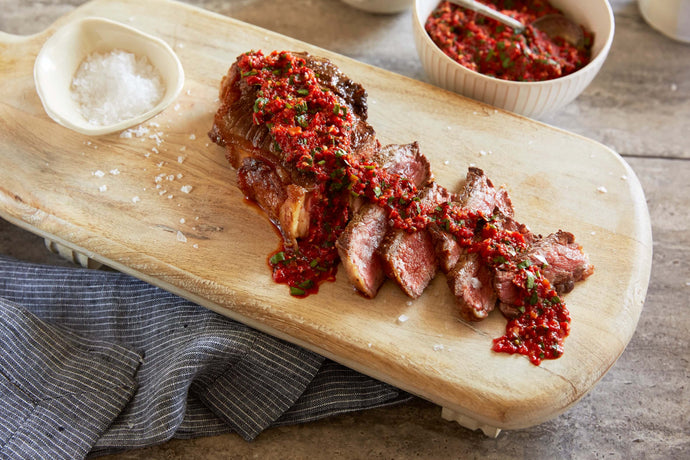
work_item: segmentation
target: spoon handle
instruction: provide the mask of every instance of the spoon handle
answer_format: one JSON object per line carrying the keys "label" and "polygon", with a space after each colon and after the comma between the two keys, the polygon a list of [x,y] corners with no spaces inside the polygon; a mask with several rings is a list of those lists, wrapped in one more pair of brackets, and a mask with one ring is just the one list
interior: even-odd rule
{"label": "spoon handle", "polygon": [[477,1],[473,0],[449,0],[451,3],[468,8],[478,13],[496,20],[514,29],[516,33],[521,33],[525,27],[522,23],[513,18],[508,16]]}

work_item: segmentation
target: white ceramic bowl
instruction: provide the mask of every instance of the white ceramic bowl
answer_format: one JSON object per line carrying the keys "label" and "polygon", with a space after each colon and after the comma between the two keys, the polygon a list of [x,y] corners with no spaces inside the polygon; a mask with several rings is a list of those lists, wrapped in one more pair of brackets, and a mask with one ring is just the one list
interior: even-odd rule
{"label": "white ceramic bowl", "polygon": [[[47,114],[57,123],[86,135],[101,135],[119,131],[138,124],[157,114],[168,106],[179,94],[184,84],[184,71],[178,58],[169,45],[162,40],[125,25],[105,19],[92,17],[74,21],[62,27],[45,42],[34,63],[34,78],[37,92]],[[116,49],[146,57],[162,78],[165,90],[160,102],[150,110],[135,117],[111,125],[101,126],[91,124],[83,117],[77,104],[73,99],[71,93],[71,85],[76,71],[86,57],[93,53],[105,53]]]}
{"label": "white ceramic bowl", "polygon": [[671,38],[683,42],[690,43],[690,0],[638,0],[638,6],[643,17],[654,29]]}
{"label": "white ceramic bowl", "polygon": [[534,82],[520,82],[503,80],[483,75],[462,66],[449,57],[435,45],[424,29],[424,25],[429,15],[441,0],[416,0],[413,13],[413,25],[416,47],[423,66],[431,83],[485,103],[530,117],[536,118],[564,107],[574,99],[589,85],[600,69],[608,54],[614,35],[614,16],[607,0],[552,0],[552,5],[562,10],[566,16],[594,33],[591,62],[581,69],[564,77],[546,81]]}

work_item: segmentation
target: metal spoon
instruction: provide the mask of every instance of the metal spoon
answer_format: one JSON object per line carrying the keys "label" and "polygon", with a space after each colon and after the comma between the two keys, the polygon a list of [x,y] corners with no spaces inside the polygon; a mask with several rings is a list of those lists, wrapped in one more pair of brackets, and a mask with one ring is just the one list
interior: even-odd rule
{"label": "metal spoon", "polygon": [[[584,35],[580,26],[574,23],[564,16],[557,14],[543,16],[534,21],[532,26],[547,34],[550,38],[560,37],[576,47],[581,47],[584,43]],[[524,32],[526,26],[519,21],[479,2],[475,0],[449,0],[449,2],[467,8],[480,14],[496,20],[512,28],[516,33],[520,33]]]}

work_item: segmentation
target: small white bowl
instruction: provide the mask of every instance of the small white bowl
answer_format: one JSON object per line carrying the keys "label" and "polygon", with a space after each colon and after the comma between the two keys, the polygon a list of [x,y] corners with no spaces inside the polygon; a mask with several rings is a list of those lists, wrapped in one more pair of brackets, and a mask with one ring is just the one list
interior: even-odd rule
{"label": "small white bowl", "polygon": [[555,79],[536,82],[522,82],[503,80],[487,76],[466,68],[449,57],[435,45],[425,30],[425,21],[441,0],[416,0],[413,15],[413,25],[416,47],[423,66],[431,83],[441,87],[500,108],[534,118],[559,110],[577,97],[591,82],[599,71],[607,56],[612,43],[615,29],[613,13],[607,0],[552,0],[552,5],[562,10],[566,16],[594,33],[591,61],[583,68],[571,74]]}
{"label": "small white bowl", "polygon": [[[37,92],[47,114],[56,122],[77,132],[88,135],[101,135],[123,130],[140,123],[162,111],[178,96],[184,84],[184,71],[178,58],[169,45],[159,38],[146,34],[131,27],[103,18],[89,17],[72,22],[61,28],[45,42],[35,61],[34,68],[34,79]],[[150,110],[135,117],[108,126],[100,126],[89,123],[82,115],[77,103],[72,99],[71,86],[75,73],[86,57],[93,53],[106,53],[113,50],[121,50],[140,56],[145,56],[161,76],[165,91],[159,103]]]}

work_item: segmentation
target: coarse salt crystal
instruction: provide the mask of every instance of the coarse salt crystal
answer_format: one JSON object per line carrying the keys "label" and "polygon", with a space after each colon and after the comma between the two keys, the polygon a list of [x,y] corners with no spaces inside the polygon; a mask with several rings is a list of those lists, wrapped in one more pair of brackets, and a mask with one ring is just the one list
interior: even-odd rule
{"label": "coarse salt crystal", "polygon": [[601,186],[597,188],[597,191],[600,193],[607,193],[607,189],[603,186]]}
{"label": "coarse salt crystal", "polygon": [[104,184],[99,187],[99,191],[102,192],[106,192],[108,188],[107,185]]}
{"label": "coarse salt crystal", "polygon": [[146,126],[141,125],[135,128],[130,128],[123,131],[120,135],[121,138],[130,138],[135,137],[139,138],[145,136],[150,131]]}
{"label": "coarse salt crystal", "polygon": [[120,171],[116,168],[111,170],[110,169],[110,174],[115,175],[119,175],[120,173]]}
{"label": "coarse salt crystal", "polygon": [[139,197],[140,196],[135,196],[132,198],[132,202],[135,203],[137,203],[141,201]]}
{"label": "coarse salt crystal", "polygon": [[410,318],[407,315],[403,314],[397,318],[397,320],[399,323],[403,323],[407,321]]}
{"label": "coarse salt crystal", "polygon": [[185,158],[186,157],[180,156],[178,156],[178,163],[182,164],[184,162]]}
{"label": "coarse salt crystal", "polygon": [[196,135],[192,133],[193,134],[190,134],[189,138],[190,140],[194,140],[196,139]]}
{"label": "coarse salt crystal", "polygon": [[181,242],[187,242],[187,239],[185,235],[180,231],[178,231],[177,234],[177,240]]}
{"label": "coarse salt crystal", "polygon": [[92,125],[103,126],[114,124],[137,116],[150,110],[161,100],[164,90],[160,75],[147,59],[121,50],[114,50],[108,53],[93,53],[84,60],[76,72],[71,85],[72,98],[79,106],[83,117]]}
{"label": "coarse salt crystal", "polygon": [[190,185],[183,185],[180,190],[184,193],[188,194],[189,193],[192,191],[193,187]]}
{"label": "coarse salt crystal", "polygon": [[176,175],[177,179],[181,179],[183,177],[182,173],[179,173]]}
{"label": "coarse salt crystal", "polygon": [[435,351],[439,351],[444,350],[444,345],[442,344],[436,344],[433,346],[433,350]]}
{"label": "coarse salt crystal", "polygon": [[97,177],[101,178],[105,176],[105,173],[103,171],[99,170],[96,171],[91,174]]}
{"label": "coarse salt crystal", "polygon": [[193,244],[193,248],[198,249],[199,248],[198,244]]}
{"label": "coarse salt crystal", "polygon": [[183,224],[187,221],[183,218],[181,218],[180,221],[181,224]]}

